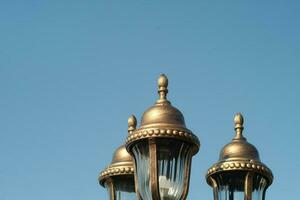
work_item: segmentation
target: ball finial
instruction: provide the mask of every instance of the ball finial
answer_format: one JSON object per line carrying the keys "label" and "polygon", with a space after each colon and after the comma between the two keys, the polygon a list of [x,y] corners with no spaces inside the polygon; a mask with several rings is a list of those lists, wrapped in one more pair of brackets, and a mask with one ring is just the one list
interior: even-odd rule
{"label": "ball finial", "polygon": [[239,139],[243,138],[242,131],[243,133],[244,126],[243,128],[244,119],[241,113],[237,113],[234,118],[235,128],[236,134],[235,139]]}
{"label": "ball finial", "polygon": [[135,116],[133,115],[131,115],[128,119],[128,133],[130,133],[136,129],[137,121]]}
{"label": "ball finial", "polygon": [[158,79],[158,87],[161,88],[162,87],[163,88],[167,88],[168,86],[168,79],[166,75],[165,74],[161,74]]}
{"label": "ball finial", "polygon": [[237,113],[234,118],[234,121],[235,125],[239,125],[237,124],[242,125],[243,125],[244,121],[243,117],[241,113]]}
{"label": "ball finial", "polygon": [[168,84],[168,79],[166,75],[165,74],[161,74],[158,79],[157,84],[158,82],[158,92],[160,97],[158,101],[156,102],[159,103],[168,102],[166,97],[168,92],[168,88],[167,90]]}

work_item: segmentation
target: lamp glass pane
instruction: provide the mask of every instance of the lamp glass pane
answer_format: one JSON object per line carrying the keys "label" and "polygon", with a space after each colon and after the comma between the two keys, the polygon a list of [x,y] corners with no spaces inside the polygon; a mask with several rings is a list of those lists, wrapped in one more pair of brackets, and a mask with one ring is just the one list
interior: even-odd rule
{"label": "lamp glass pane", "polygon": [[123,177],[119,177],[114,180],[115,192],[115,194],[116,200],[135,200],[136,198],[134,183],[134,177],[132,176],[125,176]]}
{"label": "lamp glass pane", "polygon": [[[228,172],[220,174],[219,174],[214,178],[217,182],[218,188],[218,196],[219,200],[244,200],[245,198],[245,184],[247,173],[246,171],[228,171]],[[254,174],[252,178],[252,200],[264,200],[267,183],[266,179],[258,174]]]}
{"label": "lamp glass pane", "polygon": [[144,141],[136,144],[132,149],[133,154],[134,154],[136,170],[136,174],[138,182],[138,192],[142,200],[151,200],[152,198],[151,189],[149,184],[150,182],[150,172],[149,153],[149,148],[148,141],[146,140]]}
{"label": "lamp glass pane", "polygon": [[190,169],[188,167],[191,163],[191,157],[189,153],[190,149],[190,145],[184,142],[176,140],[168,139],[161,139],[157,141],[157,149],[158,169],[159,185],[159,189],[161,200],[180,200],[182,196],[184,189],[188,185],[185,185],[185,172]]}
{"label": "lamp glass pane", "polygon": [[265,194],[267,187],[267,180],[263,177],[259,175],[255,175],[253,178],[253,186],[252,199],[255,200],[264,200],[265,198]]}

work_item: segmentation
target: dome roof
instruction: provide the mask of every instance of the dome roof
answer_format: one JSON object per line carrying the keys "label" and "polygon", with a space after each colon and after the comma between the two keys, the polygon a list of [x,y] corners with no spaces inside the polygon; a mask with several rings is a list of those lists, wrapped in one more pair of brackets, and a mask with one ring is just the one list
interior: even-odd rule
{"label": "dome roof", "polygon": [[223,147],[220,153],[219,160],[219,162],[233,160],[251,160],[260,161],[259,154],[255,146],[247,142],[246,138],[242,135],[242,132],[244,128],[243,125],[244,121],[243,116],[239,113],[235,115],[234,119],[235,125],[236,135],[231,142]]}
{"label": "dome roof", "polygon": [[117,150],[116,148],[116,151],[114,153],[113,158],[111,164],[112,165],[119,165],[125,162],[129,162],[131,163],[133,162],[133,158],[131,156],[127,151],[125,147],[125,145],[120,146]]}
{"label": "dome roof", "polygon": [[141,127],[145,128],[147,127],[156,126],[154,127],[161,126],[170,126],[175,127],[173,126],[185,128],[185,123],[183,115],[178,109],[174,107],[169,103],[165,103],[163,104],[157,104],[151,107],[147,110],[144,113],[142,117],[141,123]]}
{"label": "dome roof", "polygon": [[111,164],[102,171],[98,179],[101,186],[104,186],[106,180],[111,177],[128,176],[132,177],[133,179],[134,170],[134,166],[133,159],[129,153],[127,151],[124,145],[121,145],[114,153],[113,158]]}
{"label": "dome roof", "polygon": [[243,125],[244,121],[243,116],[239,113],[235,115],[234,119],[235,125],[236,135],[232,141],[232,142],[223,147],[223,148],[220,153],[219,160],[219,161],[234,160],[253,160],[260,161],[259,154],[256,148],[256,147],[249,143],[247,141],[245,137],[243,137],[242,132],[244,128]]}
{"label": "dome roof", "polygon": [[210,168],[207,173],[206,178],[209,185],[213,186],[213,177],[230,171],[252,171],[261,175],[267,178],[269,186],[271,184],[273,179],[273,175],[270,169],[264,164],[260,160],[258,151],[255,146],[247,142],[246,138],[242,134],[244,128],[243,126],[244,120],[242,115],[240,113],[236,114],[234,119],[236,135],[231,142],[223,147],[220,153],[219,157],[219,161]]}
{"label": "dome roof", "polygon": [[166,126],[179,127],[186,128],[185,123],[183,115],[177,108],[173,107],[166,97],[168,91],[167,88],[168,84],[168,80],[166,76],[163,74],[159,77],[158,82],[159,89],[158,92],[160,96],[160,97],[156,102],[156,104],[145,111],[142,117],[141,124],[141,128],[155,127]]}
{"label": "dome roof", "polygon": [[220,153],[219,160],[219,161],[232,160],[260,160],[258,151],[257,151],[256,147],[249,143],[248,143],[246,139],[245,138],[243,139],[237,140],[233,139],[233,141],[225,146],[223,148]]}
{"label": "dome roof", "polygon": [[128,136],[126,142],[126,147],[128,152],[132,153],[131,148],[137,143],[143,140],[148,140],[148,138],[166,138],[171,139],[178,140],[189,143],[192,149],[193,155],[197,153],[200,147],[200,143],[198,137],[192,133],[193,132],[186,128],[184,117],[182,113],[176,108],[172,106],[170,102],[167,100],[168,86],[168,81],[167,77],[163,74],[161,74],[158,80],[158,91],[159,97],[155,104],[151,107],[146,110],[143,115],[141,119],[140,127],[136,128],[137,123],[135,117],[131,116],[128,120]]}

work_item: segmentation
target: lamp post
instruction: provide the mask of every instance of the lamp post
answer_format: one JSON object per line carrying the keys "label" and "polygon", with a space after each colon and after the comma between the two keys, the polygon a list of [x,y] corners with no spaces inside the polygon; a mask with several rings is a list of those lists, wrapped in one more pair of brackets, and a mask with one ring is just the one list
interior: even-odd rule
{"label": "lamp post", "polygon": [[188,192],[192,156],[198,152],[200,145],[198,138],[186,127],[183,115],[177,108],[173,107],[166,97],[168,92],[168,80],[165,75],[161,75],[158,80],[158,88],[159,98],[154,105],[144,112],[141,121],[140,127],[129,132],[126,143],[126,148],[130,154],[134,157],[135,162],[137,191],[138,197],[143,200],[185,200]]}
{"label": "lamp post", "polygon": [[214,164],[208,171],[206,178],[209,185],[213,187],[214,195],[214,200],[264,200],[266,189],[271,185],[273,178],[271,170],[264,164],[260,160],[258,151],[252,144],[248,143],[246,139],[243,135],[243,126],[244,120],[242,115],[239,113],[234,117],[236,135],[231,142],[224,147],[221,151],[218,163]]}
{"label": "lamp post", "polygon": [[134,168],[133,159],[127,151],[124,145],[116,150],[113,157],[111,164],[104,170],[100,173],[99,180],[100,185],[104,187],[108,190],[109,198],[111,200],[131,200],[135,199],[136,193],[135,195],[134,178]]}

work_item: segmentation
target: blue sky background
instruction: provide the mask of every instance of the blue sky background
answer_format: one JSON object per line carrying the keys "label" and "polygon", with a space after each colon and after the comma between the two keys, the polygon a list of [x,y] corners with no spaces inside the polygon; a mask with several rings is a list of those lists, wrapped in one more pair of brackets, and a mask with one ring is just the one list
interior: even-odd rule
{"label": "blue sky background", "polygon": [[191,182],[188,200],[212,199],[212,192],[204,178],[206,171],[218,158],[219,150],[234,137],[233,117],[236,112],[243,112],[245,119],[245,135],[259,150],[262,161],[272,169],[275,176],[274,182],[267,192],[267,200],[297,199],[300,176],[299,170],[300,90],[299,76],[300,36],[300,5],[299,1],[152,1],[19,1],[0,2],[0,200],[7,200],[86,200],[107,199],[106,191],[97,184],[98,173],[110,162],[114,149],[123,143],[127,133],[127,117],[134,112],[139,119],[145,110],[156,101],[156,80],[160,73],[166,73],[169,78],[169,100],[184,113],[187,126],[199,137],[202,145],[200,151],[193,159]]}

